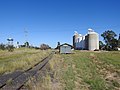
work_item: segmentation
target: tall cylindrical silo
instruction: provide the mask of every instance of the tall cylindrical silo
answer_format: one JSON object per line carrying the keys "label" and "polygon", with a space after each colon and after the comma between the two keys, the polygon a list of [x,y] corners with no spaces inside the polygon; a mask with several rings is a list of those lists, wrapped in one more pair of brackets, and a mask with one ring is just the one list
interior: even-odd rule
{"label": "tall cylindrical silo", "polygon": [[73,46],[75,49],[75,34],[73,37]]}
{"label": "tall cylindrical silo", "polygon": [[75,50],[76,48],[76,44],[78,41],[79,34],[75,31],[75,33],[73,37],[73,44]]}
{"label": "tall cylindrical silo", "polygon": [[76,49],[82,49],[82,35],[80,33],[79,35],[76,39]]}
{"label": "tall cylindrical silo", "polygon": [[88,50],[92,50],[99,49],[99,37],[98,33],[97,33],[93,31],[94,32],[89,32],[88,35]]}
{"label": "tall cylindrical silo", "polygon": [[86,35],[85,38],[85,49],[88,50],[88,45],[89,47],[88,42],[88,35]]}

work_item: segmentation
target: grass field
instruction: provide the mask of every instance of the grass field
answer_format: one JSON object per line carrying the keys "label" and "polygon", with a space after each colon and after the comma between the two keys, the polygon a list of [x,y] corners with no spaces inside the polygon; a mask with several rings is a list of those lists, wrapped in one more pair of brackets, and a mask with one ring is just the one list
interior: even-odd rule
{"label": "grass field", "polygon": [[[98,52],[82,51],[74,51],[73,54],[55,54],[51,60],[50,60],[48,65],[47,63],[47,67],[44,71],[43,74],[37,77],[37,78],[38,79],[32,78],[26,83],[26,87],[30,90],[120,90],[120,52],[116,51],[114,52],[96,51]],[[51,51],[51,50],[44,51],[31,49],[18,49],[13,52],[4,51],[0,51],[0,72],[1,74],[4,73],[12,72],[16,70],[22,70],[26,69],[30,67],[41,60],[48,55]]]}
{"label": "grass field", "polygon": [[[97,52],[79,51],[74,51],[74,54],[55,54],[54,57],[50,61],[48,66],[49,68],[50,69],[45,71],[47,71],[46,76],[40,77],[42,76],[40,76],[38,81],[33,83],[29,81],[27,84],[27,86],[31,88],[28,89],[35,90],[120,90],[120,52]],[[35,86],[33,87],[30,86]]]}
{"label": "grass field", "polygon": [[20,48],[22,49],[15,49],[14,52],[2,51],[0,51],[0,74],[12,72],[16,70],[25,70],[31,67],[38,62],[47,56],[48,56],[48,54],[52,51],[48,50],[45,51],[41,50],[30,49],[24,48]]}

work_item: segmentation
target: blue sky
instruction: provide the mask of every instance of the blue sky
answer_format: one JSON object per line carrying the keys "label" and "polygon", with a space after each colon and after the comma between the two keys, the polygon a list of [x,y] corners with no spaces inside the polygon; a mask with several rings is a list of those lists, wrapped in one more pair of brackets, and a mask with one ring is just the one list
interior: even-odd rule
{"label": "blue sky", "polygon": [[[10,37],[14,39],[14,43],[18,41],[21,44],[23,44],[27,38],[30,44],[37,46],[38,46],[43,43],[49,44],[52,47],[56,47],[58,41],[62,43],[68,42],[66,43],[72,44],[72,37],[74,33],[74,31],[77,31],[82,34],[86,34],[88,28],[92,28],[97,32],[100,34],[104,32],[105,30],[112,29],[116,34],[120,34],[120,0],[0,0],[0,43],[7,43],[6,39]],[[24,32],[24,31],[27,30],[28,34],[26,38]],[[100,40],[102,40],[102,37],[100,37]]]}

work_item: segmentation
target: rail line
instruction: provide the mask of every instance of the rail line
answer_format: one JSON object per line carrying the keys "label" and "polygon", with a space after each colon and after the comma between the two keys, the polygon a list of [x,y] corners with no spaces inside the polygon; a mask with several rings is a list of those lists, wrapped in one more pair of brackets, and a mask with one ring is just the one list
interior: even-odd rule
{"label": "rail line", "polygon": [[45,66],[52,57],[54,53],[53,51],[51,54],[50,54],[45,58],[41,61],[36,64],[32,67],[22,72],[23,71],[17,71],[10,74],[4,75],[0,77],[0,90],[20,90],[29,79],[31,77],[32,77]]}

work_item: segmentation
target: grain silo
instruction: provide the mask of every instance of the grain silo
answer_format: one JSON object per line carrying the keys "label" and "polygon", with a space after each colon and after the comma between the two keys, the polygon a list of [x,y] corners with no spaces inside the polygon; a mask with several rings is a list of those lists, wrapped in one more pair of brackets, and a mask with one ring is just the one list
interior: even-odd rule
{"label": "grain silo", "polygon": [[75,33],[73,37],[73,43],[74,49],[80,50],[85,49],[85,36],[81,35],[83,34],[78,34],[75,30]]}
{"label": "grain silo", "polygon": [[88,50],[88,45],[89,47],[88,42],[88,35],[86,35],[85,38],[85,50]]}
{"label": "grain silo", "polygon": [[88,29],[88,50],[92,50],[99,49],[99,37],[98,33],[94,32],[92,29]]}
{"label": "grain silo", "polygon": [[82,49],[82,35],[80,33],[79,35],[76,39],[76,49],[79,49],[77,50]]}
{"label": "grain silo", "polygon": [[73,45],[76,50],[76,44],[78,40],[79,35],[76,30],[73,37]]}

